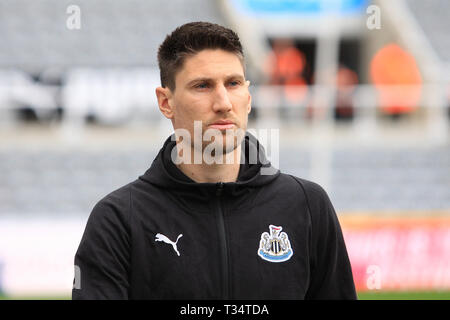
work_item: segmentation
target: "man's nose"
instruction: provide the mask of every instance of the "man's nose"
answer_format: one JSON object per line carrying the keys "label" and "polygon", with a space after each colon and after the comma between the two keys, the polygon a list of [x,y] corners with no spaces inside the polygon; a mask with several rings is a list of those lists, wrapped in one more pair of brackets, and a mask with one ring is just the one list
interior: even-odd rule
{"label": "man's nose", "polygon": [[218,85],[215,90],[213,108],[215,112],[227,112],[231,110],[232,108],[232,104],[230,100],[229,94],[226,87],[223,85]]}

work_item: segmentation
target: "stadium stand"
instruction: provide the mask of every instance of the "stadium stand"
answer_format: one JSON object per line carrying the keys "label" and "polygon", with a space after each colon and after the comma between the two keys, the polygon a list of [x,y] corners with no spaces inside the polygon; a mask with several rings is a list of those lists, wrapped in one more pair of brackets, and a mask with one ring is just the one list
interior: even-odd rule
{"label": "stadium stand", "polygon": [[[78,1],[82,16],[81,30],[72,31],[65,28],[66,10],[70,2],[47,0],[33,4],[21,0],[0,2],[0,36],[6,44],[0,54],[0,93],[2,124],[14,122],[7,112],[12,109],[32,108],[38,119],[49,119],[55,110],[62,107],[64,124],[68,124],[68,132],[73,136],[70,125],[86,118],[96,120],[99,124],[127,127],[135,120],[159,129],[165,120],[158,112],[153,90],[159,83],[159,75],[156,64],[156,49],[169,30],[186,21],[204,20],[233,25],[243,35],[244,43],[255,44],[249,37],[249,29],[256,35],[255,39],[288,36],[304,39],[322,36],[321,30],[310,27],[322,23],[309,17],[285,16],[284,29],[274,26],[279,18],[265,14],[272,4],[256,5],[255,1],[241,4],[231,1],[190,1],[188,7],[182,0],[176,0],[168,8],[163,1]],[[7,148],[1,151],[2,176],[0,214],[10,213],[61,212],[86,213],[102,194],[136,177],[148,166],[156,150],[146,153],[140,150],[116,150],[107,156],[82,149],[75,151],[28,151],[26,145],[18,152],[9,152]],[[332,147],[326,185],[339,210],[375,209],[444,208],[449,206],[449,181],[441,173],[449,169],[448,153],[440,147],[428,147],[422,143],[417,146],[398,151],[393,148],[347,150],[343,147]],[[412,0],[406,0],[411,14],[443,62],[448,60],[445,19],[434,19],[436,8],[449,5],[444,1],[423,2]],[[279,167],[294,174],[314,179],[313,163],[312,150],[295,146],[288,151],[287,146],[281,146]],[[257,125],[276,124],[277,115],[269,111],[265,116],[263,108],[274,109],[282,106],[282,101],[277,96],[277,87],[264,86],[255,79],[257,85],[252,87],[256,112],[261,116],[255,120]],[[343,36],[359,39],[363,43],[367,34],[360,27],[362,18],[355,13],[369,3],[359,1],[352,5],[352,11],[339,22]],[[277,119],[299,126],[307,124],[304,109],[314,102],[314,92],[322,90],[320,83],[315,87],[311,86],[298,111],[292,112],[287,119]],[[353,104],[357,107],[373,108],[374,89],[364,85],[367,79],[355,89]],[[269,53],[267,43],[246,47],[251,60]],[[296,10],[317,14],[321,8],[296,6]],[[397,26],[391,21],[386,27],[402,40]],[[258,23],[240,25],[236,20],[243,17]],[[357,111],[357,120],[368,121],[360,116],[365,112]],[[367,132],[371,130],[361,122],[361,128]],[[386,2],[374,1],[383,7]],[[281,5],[276,10],[285,10]]]}
{"label": "stadium stand", "polygon": [[[30,3],[24,0],[0,2],[0,36],[6,44],[0,54],[0,93],[2,124],[14,122],[7,110],[30,108],[36,113],[37,119],[50,119],[52,113],[59,108],[63,110],[63,124],[71,124],[87,118],[96,120],[101,124],[128,126],[137,120],[159,129],[164,120],[157,110],[153,89],[160,82],[156,62],[157,47],[169,30],[184,22],[196,20],[206,20],[235,26],[242,35],[251,61],[268,53],[268,42],[252,46],[255,40],[249,39],[249,29],[255,34],[255,39],[293,36],[298,40],[317,37],[319,49],[323,31],[313,27],[322,23],[307,15],[301,20],[296,15],[284,16],[284,27],[278,24],[280,17],[263,12],[271,9],[269,2],[257,6],[256,2],[212,1],[193,0],[187,5],[181,0],[172,1],[170,8],[162,1],[78,1],[82,16],[81,30],[71,31],[65,27],[69,2],[48,0]],[[1,151],[3,183],[1,195],[0,214],[8,212],[86,212],[94,200],[104,192],[138,175],[150,162],[153,154],[136,150],[132,152],[117,150],[109,157],[98,159],[101,155],[82,150],[66,154],[57,150],[28,153],[25,145],[20,152],[11,153],[6,149]],[[327,185],[339,209],[383,208],[448,207],[448,182],[440,172],[448,171],[448,153],[438,147],[427,148],[423,143],[415,147],[400,151],[388,148],[348,151],[343,148],[333,148]],[[407,6],[409,15],[422,30],[437,55],[444,63],[449,60],[446,19],[435,19],[435,10],[449,5],[444,1],[425,2],[408,0],[401,3]],[[276,113],[267,113],[265,118],[263,109],[279,108],[283,104],[276,96],[276,87],[262,86],[255,77],[257,85],[253,87],[255,113],[259,113],[256,124],[276,123]],[[284,145],[280,155],[280,166],[286,170],[304,177],[314,178],[311,174],[311,150],[294,147],[289,153]],[[340,25],[342,36],[358,39],[363,44],[367,35],[362,26],[362,16],[354,13],[369,4],[365,1],[357,1],[351,7],[352,11],[335,24]],[[355,70],[367,78],[355,90],[353,103],[356,107],[373,108],[374,90],[363,83],[368,81],[366,72]],[[299,109],[304,109],[315,101],[314,92],[320,92],[322,83],[315,87],[311,86]],[[287,119],[277,120],[292,122],[300,127],[306,124],[305,111],[296,111]],[[387,17],[387,27],[398,39],[405,39],[392,18]],[[311,4],[311,8],[298,6],[294,10],[316,14],[321,10]],[[254,23],[241,25],[236,21],[243,16]],[[140,167],[132,167],[133,158],[140,159]],[[66,179],[64,172],[73,173],[72,179]],[[428,124],[427,128],[437,128],[434,122]],[[361,126],[366,132],[371,130],[361,122]],[[422,70],[424,59],[417,58]],[[374,1],[383,7],[387,2]],[[274,9],[281,10],[287,9],[280,5]],[[358,111],[356,119],[360,115],[367,111]],[[403,158],[410,152],[410,160]],[[106,178],[107,172],[116,172]],[[275,94],[266,94],[274,89]],[[103,160],[105,165],[97,166]]]}
{"label": "stadium stand", "polygon": [[[39,73],[44,69],[57,67],[63,70],[75,66],[91,66],[97,68],[116,66],[151,66],[156,67],[156,51],[166,34],[180,24],[190,21],[205,20],[225,24],[224,20],[214,1],[200,0],[191,0],[188,5],[183,0],[172,0],[168,6],[167,1],[159,0],[146,1],[142,0],[116,1],[100,0],[96,1],[82,0],[76,2],[66,1],[45,0],[37,2],[30,2],[26,0],[5,0],[0,2],[0,37],[4,44],[0,56],[0,66],[16,67],[32,73]],[[66,29],[66,21],[69,16],[66,12],[67,7],[72,4],[78,5],[81,11],[81,27],[78,31]]]}
{"label": "stadium stand", "polygon": [[447,32],[450,28],[450,23],[446,17],[447,13],[450,12],[450,2],[443,0],[431,1],[407,0],[407,4],[418,23],[421,27],[426,35],[428,40],[436,52],[440,59],[446,62],[450,62],[450,40]]}
{"label": "stadium stand", "polygon": [[[102,152],[88,151],[60,151],[32,152],[24,150],[17,152],[0,151],[0,178],[2,182],[0,186],[0,215],[77,215],[86,216],[97,201],[111,191],[135,179],[146,170],[156,155],[157,150],[147,151],[137,150],[107,150]],[[442,173],[450,172],[450,150],[442,147],[412,147],[403,149],[391,148],[367,148],[363,151],[359,149],[338,148],[332,152],[331,183],[328,191],[339,212],[355,211],[370,208],[374,210],[440,210],[450,207],[450,176]],[[280,149],[280,166],[283,171],[308,179],[315,179],[310,177],[311,163],[311,151],[305,148],[294,147],[289,149],[285,147]]]}

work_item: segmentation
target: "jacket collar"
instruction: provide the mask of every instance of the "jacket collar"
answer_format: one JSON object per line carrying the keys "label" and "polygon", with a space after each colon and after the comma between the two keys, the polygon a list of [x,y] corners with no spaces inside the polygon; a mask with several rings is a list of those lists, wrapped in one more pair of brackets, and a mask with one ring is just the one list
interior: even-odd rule
{"label": "jacket collar", "polygon": [[[262,186],[271,182],[279,176],[280,171],[272,166],[266,157],[264,148],[253,135],[247,132],[241,144],[242,152],[246,160],[240,165],[240,169],[237,182],[223,183],[225,191],[237,192],[242,189]],[[173,134],[166,139],[163,146],[154,160],[151,166],[139,179],[158,186],[169,189],[183,189],[184,191],[191,190],[197,193],[200,189],[213,191],[217,188],[217,183],[197,183],[185,175],[171,160],[171,155],[172,149],[177,146]],[[256,155],[256,163],[250,163],[249,159],[255,159],[248,156],[251,154]],[[271,174],[262,174],[262,168],[265,168],[264,173],[270,172]]]}

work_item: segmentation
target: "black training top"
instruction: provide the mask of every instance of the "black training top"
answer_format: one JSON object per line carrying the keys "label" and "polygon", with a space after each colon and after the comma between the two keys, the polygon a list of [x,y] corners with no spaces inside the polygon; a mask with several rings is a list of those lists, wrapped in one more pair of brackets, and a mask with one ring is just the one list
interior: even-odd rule
{"label": "black training top", "polygon": [[[241,146],[246,160],[240,167],[238,181],[231,183],[197,183],[186,176],[172,163],[170,155],[176,143],[169,137],[148,170],[136,180],[114,191],[99,201],[93,209],[75,257],[76,273],[72,295],[73,299],[357,299],[350,265],[340,226],[334,209],[325,191],[315,183],[282,173],[272,167],[265,157],[264,150],[253,136],[248,134]],[[250,152],[258,152],[257,163],[248,162]]]}

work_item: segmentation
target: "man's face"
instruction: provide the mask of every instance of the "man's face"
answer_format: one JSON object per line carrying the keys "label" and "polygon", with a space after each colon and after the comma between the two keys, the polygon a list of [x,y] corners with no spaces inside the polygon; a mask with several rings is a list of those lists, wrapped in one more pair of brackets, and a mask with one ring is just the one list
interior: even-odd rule
{"label": "man's face", "polygon": [[[226,129],[235,132],[240,129],[246,132],[248,116],[251,109],[251,98],[248,88],[250,83],[245,80],[243,67],[240,60],[235,54],[222,50],[207,50],[201,51],[193,56],[187,57],[182,68],[176,75],[175,79],[176,89],[169,94],[168,103],[173,113],[171,119],[175,130],[182,128],[188,130],[191,135],[191,144],[194,145],[194,121],[201,121],[203,135],[207,129],[218,129],[221,133],[224,152],[230,152],[240,144],[236,139],[226,139]],[[211,142],[206,141],[201,144],[203,148]]]}

